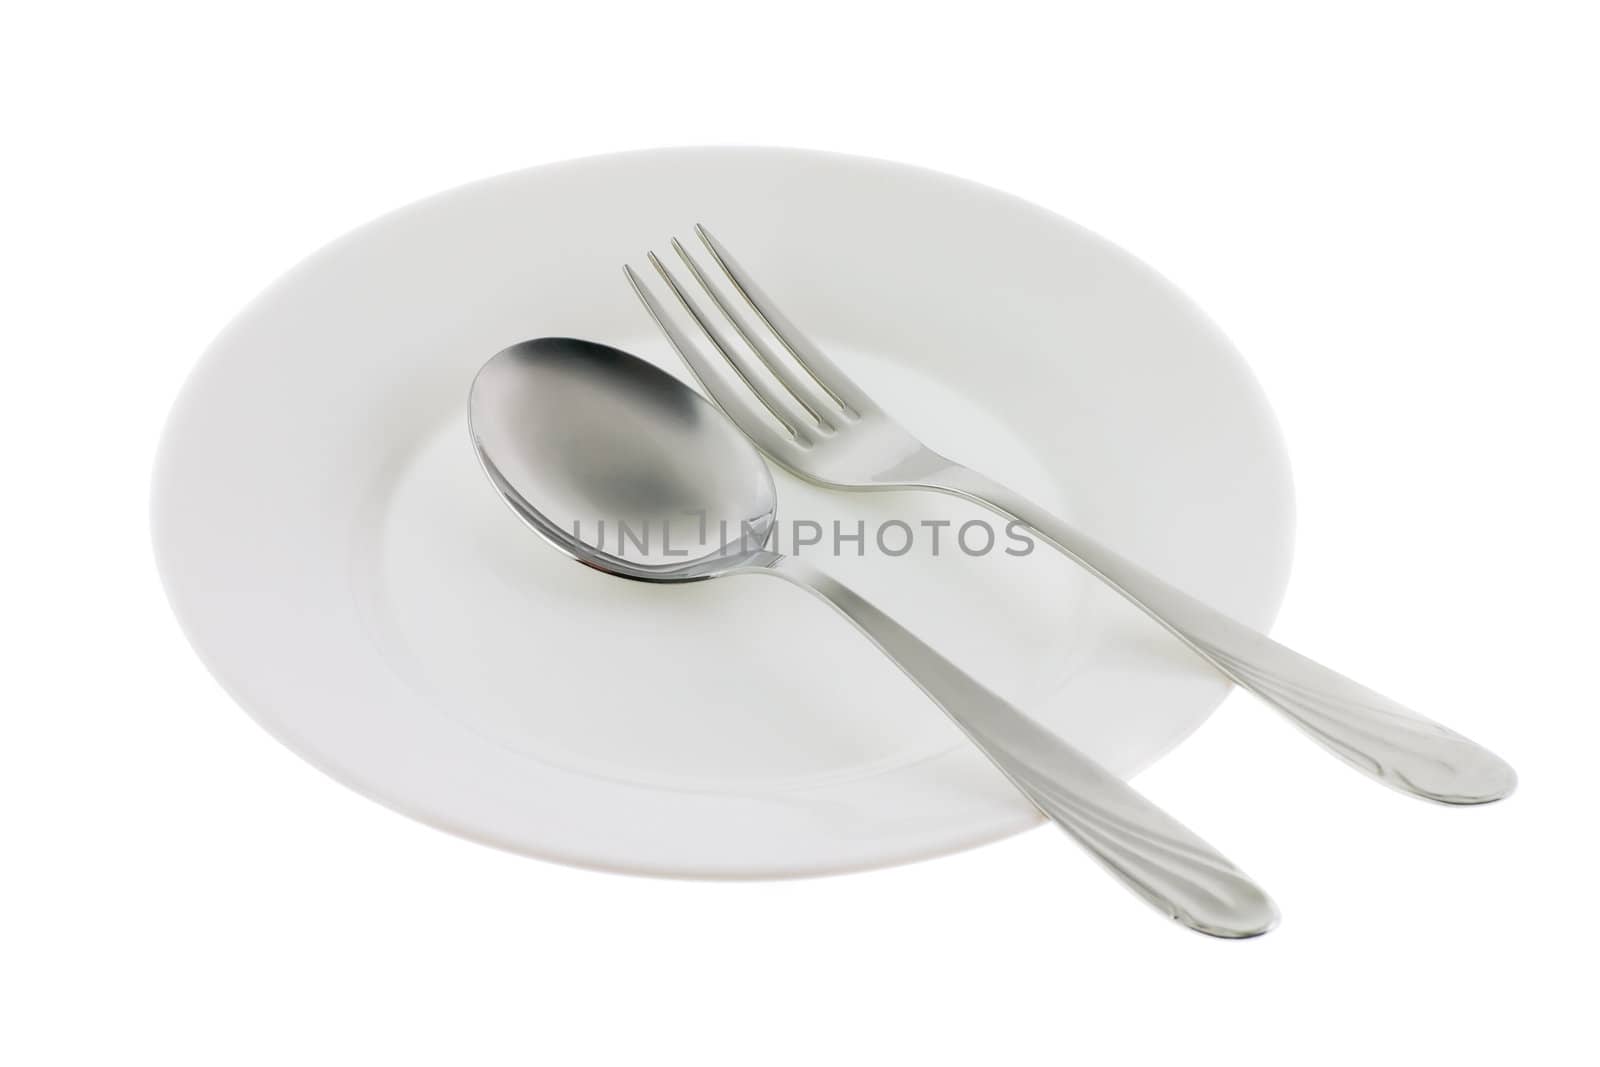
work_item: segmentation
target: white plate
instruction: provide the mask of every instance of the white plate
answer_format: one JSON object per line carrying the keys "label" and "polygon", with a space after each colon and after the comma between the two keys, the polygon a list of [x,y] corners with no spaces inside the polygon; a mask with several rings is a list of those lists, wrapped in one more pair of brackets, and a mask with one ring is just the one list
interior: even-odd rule
{"label": "white plate", "polygon": [[[623,582],[573,564],[526,531],[479,473],[465,428],[465,397],[474,370],[501,347],[537,335],[570,335],[611,343],[684,374],[625,284],[620,265],[706,221],[849,373],[929,444],[1034,494],[1132,558],[1257,627],[1270,623],[1287,577],[1292,493],[1278,433],[1261,393],[1226,339],[1168,282],[1100,238],[1026,202],[946,175],[878,161],[793,150],[697,148],[610,155],[529,170],[450,191],[385,217],[319,251],[252,303],[206,353],[174,409],[159,453],[152,508],[157,558],[174,607],[198,653],[238,702],[293,750],[360,792],[439,828],[515,851],[575,864],[665,875],[742,877],[814,874],[892,864],[988,842],[1035,824],[1039,817],[911,684],[825,606],[772,582],[729,580],[676,587]],[[983,679],[1119,774],[1132,774],[1185,738],[1219,701],[1227,686],[1162,631],[1054,554],[928,557],[926,538],[910,556],[821,559]],[[823,521],[988,517],[967,505],[927,494],[828,495],[778,473],[782,517]]]}

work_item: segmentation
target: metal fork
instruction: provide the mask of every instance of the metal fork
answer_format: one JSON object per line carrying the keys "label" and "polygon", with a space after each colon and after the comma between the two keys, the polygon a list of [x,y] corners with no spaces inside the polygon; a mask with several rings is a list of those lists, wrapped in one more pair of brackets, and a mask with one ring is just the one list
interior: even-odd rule
{"label": "metal fork", "polygon": [[1057,516],[1001,484],[931,450],[887,414],[789,321],[749,274],[702,225],[695,232],[745,308],[726,298],[698,262],[676,238],[671,243],[702,294],[712,300],[737,342],[652,251],[649,261],[718,354],[713,356],[693,341],[629,266],[624,269],[634,291],[711,398],[773,460],[803,479],[832,488],[855,490],[929,489],[962,497],[1026,526],[1149,614],[1232,681],[1257,693],[1340,759],[1399,791],[1446,804],[1481,804],[1511,794],[1517,779],[1510,765],[1472,741],[1292,651],[1202,603],[1078,531]]}

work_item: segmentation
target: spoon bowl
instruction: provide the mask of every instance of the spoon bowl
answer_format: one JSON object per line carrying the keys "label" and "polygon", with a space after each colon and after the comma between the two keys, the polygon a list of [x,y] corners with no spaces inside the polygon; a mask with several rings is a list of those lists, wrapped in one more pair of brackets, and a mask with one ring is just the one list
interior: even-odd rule
{"label": "spoon bowl", "polygon": [[770,471],[755,449],[709,401],[654,365],[603,344],[569,338],[542,338],[513,345],[491,358],[476,375],[469,393],[469,427],[483,469],[512,509],[548,541],[585,564],[624,578],[656,582],[702,580],[748,565],[763,552],[775,526],[777,497]]}

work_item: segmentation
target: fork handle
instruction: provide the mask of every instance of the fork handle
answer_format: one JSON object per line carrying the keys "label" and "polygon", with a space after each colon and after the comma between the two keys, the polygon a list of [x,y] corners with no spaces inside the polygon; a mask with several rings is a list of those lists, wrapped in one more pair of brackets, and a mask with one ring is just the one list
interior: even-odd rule
{"label": "fork handle", "polygon": [[836,580],[794,558],[764,552],[748,569],[781,577],[819,596],[843,614],[909,676],[1034,804],[1140,896],[1181,923],[1206,934],[1230,939],[1266,933],[1277,921],[1277,910],[1268,896],[1224,857],[1125,783],[987,689],[872,604]]}
{"label": "fork handle", "polygon": [[1190,596],[1100,544],[1021,495],[968,468],[952,465],[927,482],[931,487],[967,498],[1024,524],[1152,616],[1234,682],[1260,695],[1336,756],[1374,778],[1401,791],[1445,804],[1479,804],[1504,798],[1515,788],[1516,776],[1510,765],[1474,742],[1298,654]]}

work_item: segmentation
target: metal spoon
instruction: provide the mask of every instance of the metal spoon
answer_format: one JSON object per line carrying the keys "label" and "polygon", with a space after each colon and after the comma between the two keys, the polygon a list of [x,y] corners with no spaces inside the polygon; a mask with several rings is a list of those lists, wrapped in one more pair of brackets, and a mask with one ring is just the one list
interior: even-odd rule
{"label": "metal spoon", "polygon": [[776,521],[776,490],[764,460],[730,422],[698,393],[653,365],[611,347],[575,339],[545,338],[514,345],[489,359],[472,383],[469,401],[470,430],[485,472],[513,510],[552,545],[588,566],[632,580],[676,583],[745,573],[778,576],[819,596],[852,622],[936,702],[1025,796],[1139,895],[1178,921],[1205,934],[1236,939],[1261,934],[1275,926],[1278,911],[1265,893],[1222,856],[1119,779],[992,693],[863,598],[807,563],[767,550]]}

